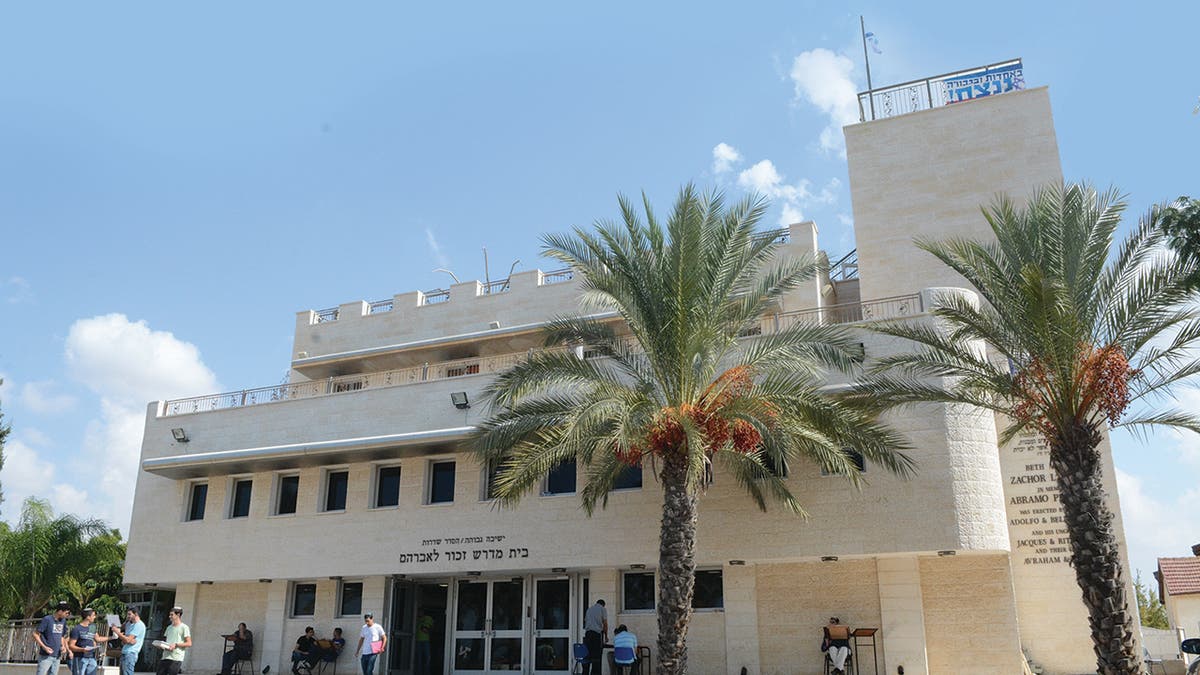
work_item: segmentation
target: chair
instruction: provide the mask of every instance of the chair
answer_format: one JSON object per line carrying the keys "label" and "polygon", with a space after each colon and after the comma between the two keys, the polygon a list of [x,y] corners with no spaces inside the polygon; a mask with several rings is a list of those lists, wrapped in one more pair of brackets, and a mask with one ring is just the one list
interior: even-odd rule
{"label": "chair", "polygon": [[578,673],[582,672],[582,666],[589,658],[589,651],[586,645],[582,643],[574,643],[572,649],[574,660],[574,665],[572,670],[572,674]]}
{"label": "chair", "polygon": [[[846,658],[844,671],[847,675],[851,675],[856,672],[854,665],[854,653],[851,651]],[[822,654],[824,654],[824,671],[825,675],[831,675],[833,668],[832,659],[827,651]]]}
{"label": "chair", "polygon": [[[612,672],[619,673],[632,672],[635,666],[640,671],[636,659],[637,655],[632,647],[614,647],[612,654],[612,663],[613,667]],[[627,667],[630,671],[625,671]]]}

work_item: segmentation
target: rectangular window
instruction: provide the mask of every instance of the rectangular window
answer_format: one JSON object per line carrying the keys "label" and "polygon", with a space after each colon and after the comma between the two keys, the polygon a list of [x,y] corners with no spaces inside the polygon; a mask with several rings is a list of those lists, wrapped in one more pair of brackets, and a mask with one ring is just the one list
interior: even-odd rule
{"label": "rectangular window", "polygon": [[279,476],[275,515],[281,515],[294,514],[297,510],[299,479],[298,475]]}
{"label": "rectangular window", "polygon": [[293,588],[292,611],[292,616],[298,617],[303,616],[313,616],[315,613],[316,589],[316,584],[312,583],[296,583]]}
{"label": "rectangular window", "polygon": [[655,589],[653,572],[628,572],[623,575],[623,611],[643,611],[655,609]]}
{"label": "rectangular window", "polygon": [[576,460],[570,460],[554,467],[549,473],[546,480],[546,487],[543,495],[573,494],[576,490]]}
{"label": "rectangular window", "polygon": [[386,466],[377,468],[376,481],[376,492],[374,504],[375,508],[393,507],[398,506],[399,502],[401,467],[397,466]]}
{"label": "rectangular window", "polygon": [[501,464],[499,461],[490,461],[485,468],[484,479],[484,491],[483,500],[490,500],[496,498],[496,481],[500,472]]}
{"label": "rectangular window", "polygon": [[204,518],[208,486],[207,483],[193,483],[190,489],[187,516],[187,520],[192,521],[198,521]]}
{"label": "rectangular window", "polygon": [[714,609],[723,608],[723,583],[722,570],[697,570],[695,574],[694,596],[692,605],[694,609]]}
{"label": "rectangular window", "polygon": [[349,471],[327,471],[326,478],[324,511],[341,511],[346,509]]}
{"label": "rectangular window", "polygon": [[454,461],[436,462],[431,464],[430,488],[428,504],[446,503],[454,502],[455,478],[455,469],[456,465]]}
{"label": "rectangular window", "polygon": [[363,586],[362,582],[345,582],[341,584],[339,604],[339,616],[348,617],[357,617],[362,610],[362,596]]}
{"label": "rectangular window", "polygon": [[614,490],[623,489],[630,489],[641,488],[643,485],[642,466],[627,466],[621,473],[614,482],[613,487]]}
{"label": "rectangular window", "polygon": [[240,518],[249,516],[252,487],[252,479],[239,479],[234,481],[230,512],[230,518]]}

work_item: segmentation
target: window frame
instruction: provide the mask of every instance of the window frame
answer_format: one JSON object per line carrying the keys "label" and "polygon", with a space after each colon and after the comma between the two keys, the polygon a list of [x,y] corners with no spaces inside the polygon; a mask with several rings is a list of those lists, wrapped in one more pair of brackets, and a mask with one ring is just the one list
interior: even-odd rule
{"label": "window frame", "polygon": [[[337,604],[335,618],[348,618],[357,617],[361,615],[363,611],[364,590],[365,586],[362,580],[356,579],[339,581],[336,596]],[[359,589],[359,606],[357,610],[349,613],[344,611],[345,589],[347,585],[357,585]]]}
{"label": "window frame", "polygon": [[644,468],[640,465],[628,465],[621,471],[624,473],[635,469],[638,471],[640,481],[638,485],[634,486],[628,486],[618,487],[616,481],[620,479],[620,475],[614,481],[612,491],[630,491],[643,489],[645,482]]}
{"label": "window frame", "polygon": [[574,470],[572,474],[572,491],[552,492],[550,488],[551,475],[549,474],[542,480],[540,496],[545,497],[556,497],[577,495],[579,487],[578,464],[577,459],[572,459],[565,462],[561,462],[553,467],[550,472],[551,473],[569,464],[573,466]]}
{"label": "window frame", "polygon": [[[653,614],[656,610],[657,600],[657,575],[655,570],[625,570],[621,572],[621,585],[620,589],[621,601],[620,609],[621,613]],[[651,581],[650,598],[650,607],[632,608],[628,606],[628,595],[626,583],[626,579],[633,576],[649,577]]]}
{"label": "window frame", "polygon": [[[431,506],[451,505],[455,503],[457,487],[457,460],[453,458],[447,458],[445,459],[430,459],[426,466],[425,496],[424,505]],[[454,467],[450,475],[452,479],[450,500],[434,501],[434,494],[436,471],[436,466],[445,464],[449,464]]]}
{"label": "window frame", "polygon": [[693,591],[692,608],[692,612],[724,612],[724,570],[720,568],[706,568],[694,570],[697,580],[701,574],[714,574],[718,575],[721,589],[720,598],[720,606],[699,607],[696,606],[696,596]]}
{"label": "window frame", "polygon": [[481,470],[480,485],[480,496],[479,501],[484,502],[496,501],[497,497],[491,493],[494,478],[500,469],[500,462],[496,460],[489,460],[483,466]]}
{"label": "window frame", "polygon": [[[314,581],[296,581],[291,584],[289,596],[289,618],[294,618],[315,617],[317,613],[317,583]],[[301,614],[297,612],[297,597],[300,589],[306,586],[312,586],[312,612],[307,614]]]}
{"label": "window frame", "polygon": [[[239,475],[230,477],[228,491],[228,502],[225,515],[227,519],[234,520],[238,520],[248,518],[252,507],[253,493],[253,475]],[[249,493],[247,500],[245,514],[239,515],[235,513],[237,506],[237,500],[238,496],[237,491],[240,484],[250,483]]]}
{"label": "window frame", "polygon": [[[300,473],[296,471],[277,472],[274,477],[271,504],[271,517],[290,517],[299,514],[300,496]],[[293,511],[289,512],[285,512],[281,511],[281,501],[283,494],[283,486],[285,481],[291,478],[296,478],[296,497]]]}
{"label": "window frame", "polygon": [[[372,510],[386,510],[399,508],[402,489],[402,481],[404,473],[402,464],[396,462],[372,463],[372,476],[368,507]],[[388,469],[397,469],[395,504],[380,505],[379,501],[380,497],[381,477],[382,472]]]}
{"label": "window frame", "polygon": [[[185,494],[183,520],[185,522],[202,522],[207,514],[207,500],[210,484],[209,480],[196,480],[188,482]],[[203,504],[201,504],[199,517],[192,517],[195,512],[196,490],[201,487],[204,488]]]}
{"label": "window frame", "polygon": [[[317,513],[343,513],[348,510],[349,502],[349,498],[350,466],[323,467],[321,479],[321,490],[318,498]],[[332,509],[328,508],[328,503],[330,492],[330,481],[333,474],[344,473],[346,476],[346,493],[343,499],[342,507],[338,509]]]}

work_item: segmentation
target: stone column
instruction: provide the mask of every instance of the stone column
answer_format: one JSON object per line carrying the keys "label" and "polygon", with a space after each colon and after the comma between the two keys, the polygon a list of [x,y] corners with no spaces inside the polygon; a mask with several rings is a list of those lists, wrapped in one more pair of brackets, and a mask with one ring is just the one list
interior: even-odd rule
{"label": "stone column", "polygon": [[739,675],[744,667],[748,673],[760,672],[760,649],[758,637],[758,609],[755,568],[752,564],[732,566],[727,564],[723,568],[723,581],[725,630],[726,671],[732,675]]}
{"label": "stone column", "polygon": [[[903,666],[906,675],[928,675],[928,663],[925,646],[926,642],[919,562],[916,556],[881,558],[877,559],[877,567],[880,601],[881,623],[881,635],[875,636],[883,646],[884,665],[880,672],[896,672],[896,666]],[[862,669],[868,654],[855,654],[857,669]]]}
{"label": "stone column", "polygon": [[271,581],[267,596],[267,608],[261,641],[261,661],[259,668],[269,665],[274,673],[284,673],[290,670],[290,650],[287,655],[289,660],[285,665],[283,652],[284,634],[284,625],[288,615],[287,598],[290,585],[286,580]]}

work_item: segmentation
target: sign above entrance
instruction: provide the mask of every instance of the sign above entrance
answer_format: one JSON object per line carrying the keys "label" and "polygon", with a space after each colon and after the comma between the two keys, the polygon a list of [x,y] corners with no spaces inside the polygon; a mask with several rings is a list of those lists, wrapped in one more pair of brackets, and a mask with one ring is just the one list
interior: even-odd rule
{"label": "sign above entrance", "polygon": [[420,546],[429,550],[400,553],[398,560],[399,564],[477,561],[506,560],[529,558],[529,548],[509,547],[503,543],[508,538],[504,535],[487,535],[481,536],[450,537],[423,539]]}

